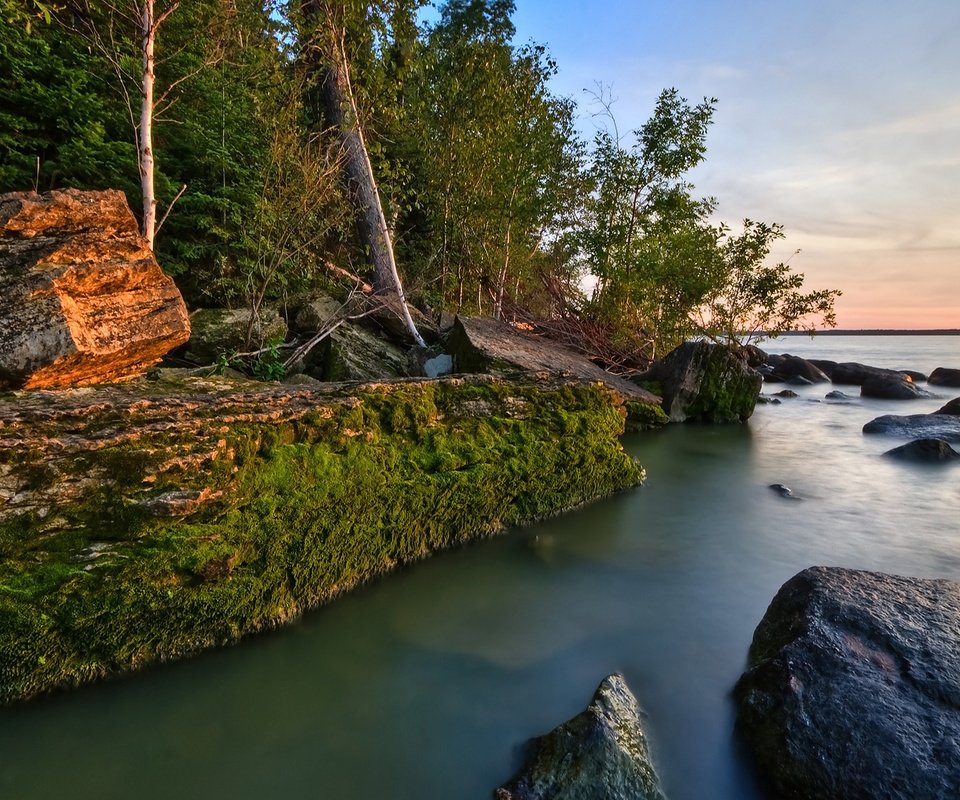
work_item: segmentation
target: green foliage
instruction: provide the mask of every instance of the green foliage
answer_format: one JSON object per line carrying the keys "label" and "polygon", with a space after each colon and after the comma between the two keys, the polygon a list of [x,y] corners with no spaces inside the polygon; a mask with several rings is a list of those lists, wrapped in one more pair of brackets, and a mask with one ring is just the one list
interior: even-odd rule
{"label": "green foliage", "polygon": [[819,323],[835,327],[834,301],[842,293],[837,290],[818,290],[803,292],[804,274],[792,272],[787,264],[765,265],[772,243],[784,237],[782,226],[776,224],[770,225],[746,219],[742,233],[736,236],[728,235],[721,245],[722,273],[716,287],[699,310],[700,329],[711,338],[734,346],[777,336],[787,331],[803,329],[813,333]]}
{"label": "green foliage", "polygon": [[[616,442],[624,421],[611,395],[599,386],[548,390],[492,384],[400,384],[362,392],[355,402],[333,401],[288,422],[231,423],[226,433],[214,417],[214,436],[226,444],[205,469],[168,474],[159,468],[174,452],[186,456],[210,443],[196,441],[197,432],[160,425],[145,439],[88,453],[72,467],[86,475],[110,463],[108,486],[57,508],[57,527],[37,537],[41,519],[0,523],[0,702],[8,702],[181,656],[280,624],[358,584],[430,554],[637,484],[643,471]],[[174,488],[222,491],[222,495],[183,520],[155,517],[137,505],[137,499]],[[98,542],[96,559],[86,556]]]}

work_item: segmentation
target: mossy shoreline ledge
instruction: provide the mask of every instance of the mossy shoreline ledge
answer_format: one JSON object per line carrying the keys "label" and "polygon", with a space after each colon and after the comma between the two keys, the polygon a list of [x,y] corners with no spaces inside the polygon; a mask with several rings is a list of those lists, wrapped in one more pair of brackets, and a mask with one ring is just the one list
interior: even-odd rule
{"label": "mossy shoreline ledge", "polygon": [[161,379],[103,388],[0,395],[0,703],[6,704],[181,657],[282,624],[364,582],[440,550],[557,513],[638,484],[644,471],[618,443],[627,417],[623,397],[601,384],[510,382],[484,376],[314,388],[165,375]]}

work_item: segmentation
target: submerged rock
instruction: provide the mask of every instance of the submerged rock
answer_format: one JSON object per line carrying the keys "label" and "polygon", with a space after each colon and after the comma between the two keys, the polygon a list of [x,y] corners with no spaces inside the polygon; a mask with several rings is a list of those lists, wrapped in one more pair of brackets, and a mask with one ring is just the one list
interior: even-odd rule
{"label": "submerged rock", "polygon": [[883,455],[901,460],[934,463],[949,461],[960,458],[960,454],[953,450],[948,442],[942,439],[929,438],[915,440],[885,452]]}
{"label": "submerged rock", "polygon": [[139,231],[122,191],[86,192],[71,189],[46,193],[20,192],[0,195],[0,388],[54,388],[124,380],[142,374],[168,352],[187,340],[190,330],[186,307],[173,281],[164,274]]}
{"label": "submerged rock", "polygon": [[825,395],[825,399],[833,401],[846,402],[850,402],[856,399],[838,390],[833,390]]}
{"label": "submerged rock", "polygon": [[756,630],[750,650],[748,669],[737,684],[738,732],[747,743],[764,780],[777,798],[891,800],[952,800],[960,795],[960,594],[960,584],[949,581],[906,578],[837,568],[813,567],[798,574],[780,589]]}
{"label": "submerged rock", "polygon": [[769,484],[769,488],[773,490],[783,497],[789,499],[800,500],[802,498],[795,494],[792,489],[781,483]]}
{"label": "submerged rock", "polygon": [[956,388],[960,386],[960,369],[938,367],[929,375],[928,382],[932,385],[937,385]]}
{"label": "submerged rock", "polygon": [[652,764],[639,706],[622,676],[614,674],[603,680],[586,710],[547,734],[531,741],[528,762],[519,775],[493,793],[496,800],[664,800],[664,795]]}
{"label": "submerged rock", "polygon": [[874,419],[864,425],[863,432],[869,434],[883,434],[905,438],[937,438],[952,442],[960,442],[960,416],[952,414],[933,413],[902,416],[896,415],[885,415]]}
{"label": "submerged rock", "polygon": [[887,374],[867,376],[863,381],[861,387],[861,396],[882,399],[908,400],[934,397],[935,395],[921,388],[900,373]]}
{"label": "submerged rock", "polygon": [[694,421],[716,423],[745,421],[752,415],[762,386],[762,377],[728,348],[708,342],[692,341],[683,343],[661,360],[655,363],[641,378],[658,382],[662,388],[664,409],[672,422]]}

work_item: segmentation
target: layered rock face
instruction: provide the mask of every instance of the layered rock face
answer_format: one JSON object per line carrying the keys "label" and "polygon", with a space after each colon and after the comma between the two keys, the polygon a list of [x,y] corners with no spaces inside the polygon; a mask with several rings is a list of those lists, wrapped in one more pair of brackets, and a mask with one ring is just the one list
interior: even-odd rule
{"label": "layered rock face", "polygon": [[799,573],[781,588],[754,634],[747,671],[737,684],[738,729],[751,748],[760,771],[778,798],[892,800],[947,800],[960,794],[960,584],[943,580],[927,580],[816,566]]}
{"label": "layered rock face", "polygon": [[645,800],[665,800],[660,783],[652,764],[639,706],[622,676],[615,673],[602,681],[587,709],[549,733],[531,741],[530,759],[520,774],[510,782],[494,791],[495,800]]}
{"label": "layered rock face", "polygon": [[136,222],[121,191],[88,192],[66,190],[39,195],[33,192],[0,194],[0,388],[49,388],[118,381],[143,373],[153,363],[190,336],[186,307],[172,280],[163,273],[137,229]]}

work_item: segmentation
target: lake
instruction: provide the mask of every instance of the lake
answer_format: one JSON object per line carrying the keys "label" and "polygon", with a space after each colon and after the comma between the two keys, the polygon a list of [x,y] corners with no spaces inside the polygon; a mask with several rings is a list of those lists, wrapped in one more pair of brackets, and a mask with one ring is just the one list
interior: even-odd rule
{"label": "lake", "polygon": [[[911,466],[881,457],[902,441],[862,435],[862,425],[879,414],[932,412],[960,390],[940,389],[936,400],[824,402],[829,384],[797,389],[801,397],[758,408],[748,425],[670,427],[660,432],[627,436],[624,445],[647,467],[645,486],[549,521],[434,558],[309,615],[296,625],[199,658],[0,712],[0,796],[14,798],[325,797],[352,798],[487,798],[517,767],[517,746],[581,711],[604,675],[621,671],[645,709],[654,756],[670,800],[761,799],[733,738],[734,709],[729,692],[743,669],[752,633],[779,586],[805,566],[824,564],[960,580],[960,466]],[[767,350],[929,372],[937,366],[960,367],[960,337],[829,337],[810,340],[793,336],[765,346]],[[783,482],[805,500],[785,500],[768,486]],[[857,387],[837,387],[856,396]]]}

